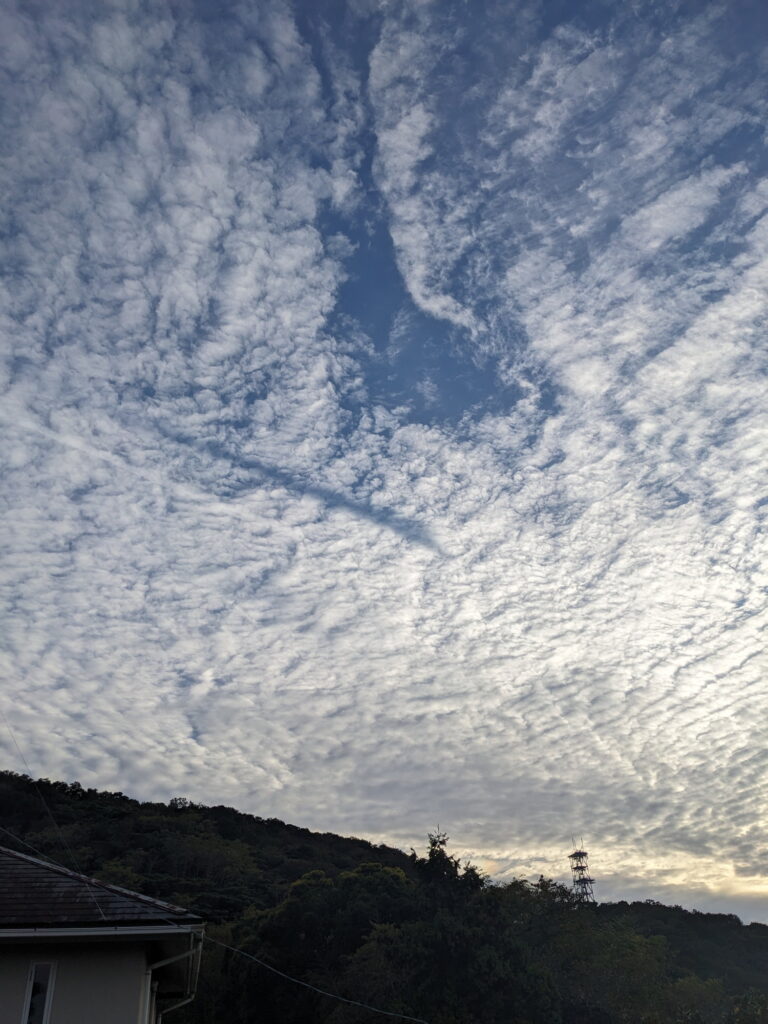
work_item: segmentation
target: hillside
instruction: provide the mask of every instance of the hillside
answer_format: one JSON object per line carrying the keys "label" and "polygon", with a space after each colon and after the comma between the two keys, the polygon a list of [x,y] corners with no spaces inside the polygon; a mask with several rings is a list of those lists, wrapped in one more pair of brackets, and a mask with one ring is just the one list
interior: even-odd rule
{"label": "hillside", "polygon": [[[277,903],[288,886],[313,869],[333,875],[371,860],[408,870],[409,858],[400,851],[358,839],[316,833],[273,819],[263,819],[223,806],[203,807],[178,798],[167,804],[136,801],[120,793],[84,789],[81,785],[30,779],[10,772],[0,772],[0,824],[36,849],[89,875],[183,905],[211,921],[220,922],[240,915],[247,907],[264,909]],[[41,793],[54,815],[57,830],[41,799]],[[2,843],[13,845],[6,834],[0,833]],[[68,857],[64,842],[75,858]]]}
{"label": "hillside", "polygon": [[[33,850],[99,878],[189,907],[209,920],[209,934],[305,982],[358,1001],[439,1024],[726,1024],[768,1022],[768,926],[743,926],[735,916],[696,913],[652,903],[578,905],[568,890],[546,879],[495,885],[449,854],[445,835],[432,835],[424,857],[361,840],[317,833],[272,819],[263,819],[222,806],[206,807],[175,799],[168,804],[139,802],[124,795],[0,772],[0,844],[29,852]],[[352,1024],[384,1018],[289,983],[253,963],[211,944],[206,949],[197,1001],[173,1017],[177,1024],[304,1023]]]}

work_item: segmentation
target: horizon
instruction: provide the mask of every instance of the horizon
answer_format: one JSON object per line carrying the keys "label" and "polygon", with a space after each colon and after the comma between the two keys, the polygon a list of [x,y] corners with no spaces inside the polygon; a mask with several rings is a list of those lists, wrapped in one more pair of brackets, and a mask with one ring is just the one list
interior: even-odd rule
{"label": "horizon", "polygon": [[0,68],[5,78],[0,393],[2,492],[3,703],[11,734],[0,733],[2,764],[21,771],[14,735],[32,773],[166,801],[174,795],[409,846],[429,822],[444,822],[455,846],[501,873],[556,862],[561,839],[583,834],[598,887],[670,893],[680,905],[717,906],[768,923],[766,698],[768,379],[768,101],[763,84],[768,25],[765,5],[639,1],[621,9],[601,2],[379,0],[147,3],[142,0],[33,4],[10,0],[0,12]]}
{"label": "horizon", "polygon": [[[639,902],[654,902],[696,913],[736,914],[744,925],[755,923],[768,925],[765,917],[744,916],[755,913],[766,915],[763,906],[749,897],[743,898],[715,894],[702,890],[698,894],[673,886],[656,886],[652,896],[643,882],[634,882],[626,876],[612,876],[591,879],[598,890],[594,900],[598,903]],[[532,883],[543,877],[572,889],[570,871],[557,870],[558,863],[570,859],[568,854],[541,857],[510,867],[503,856],[495,860],[482,853],[475,855],[471,850],[456,846],[452,837],[447,835],[450,855],[458,857],[463,865],[474,865],[494,883],[501,884],[517,879],[525,879]],[[420,837],[403,845],[396,845],[386,837],[362,834],[353,832],[341,834],[320,827],[314,828],[272,816],[286,824],[319,835],[334,835],[341,839],[363,840],[372,844],[388,846],[406,855],[428,849],[429,830]],[[139,803],[168,805],[173,799],[181,799],[191,808],[200,807],[204,809],[217,805],[200,803],[189,798],[176,796],[163,801],[144,800],[121,791],[119,795]],[[252,811],[245,811],[230,805],[220,805],[261,820],[269,820]],[[24,776],[35,784],[39,782],[61,782],[65,780],[35,779],[25,773]],[[70,786],[79,785],[77,779],[64,783]],[[47,802],[43,801],[49,815],[55,820]],[[23,838],[7,834],[26,845]],[[442,832],[438,824],[434,828],[435,834]],[[108,791],[94,789],[100,795]],[[63,867],[67,867],[60,861],[53,861]],[[602,899],[604,890],[610,894]],[[590,875],[594,874],[590,863]]]}

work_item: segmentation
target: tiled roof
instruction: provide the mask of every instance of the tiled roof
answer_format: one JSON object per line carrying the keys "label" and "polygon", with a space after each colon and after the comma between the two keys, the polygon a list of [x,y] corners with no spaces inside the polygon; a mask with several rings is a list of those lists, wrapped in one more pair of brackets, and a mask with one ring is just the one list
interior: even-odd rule
{"label": "tiled roof", "polygon": [[77,874],[69,870],[0,846],[0,928],[54,927],[134,925],[192,925],[202,923],[200,918],[182,908]]}

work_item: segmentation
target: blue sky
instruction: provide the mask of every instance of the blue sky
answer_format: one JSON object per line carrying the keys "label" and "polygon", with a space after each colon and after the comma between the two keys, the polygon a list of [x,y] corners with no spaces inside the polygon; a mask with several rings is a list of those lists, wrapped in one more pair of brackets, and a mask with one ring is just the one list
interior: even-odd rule
{"label": "blue sky", "polygon": [[[768,920],[766,737],[766,314],[768,275],[768,164],[765,144],[768,17],[759,3],[314,2],[204,3],[2,4],[2,212],[2,565],[4,710],[34,772],[158,799],[179,795],[409,847],[440,823],[461,851],[496,873],[565,877],[571,834],[584,835],[602,899],[637,895]],[[10,737],[0,736],[6,766],[20,769]]]}

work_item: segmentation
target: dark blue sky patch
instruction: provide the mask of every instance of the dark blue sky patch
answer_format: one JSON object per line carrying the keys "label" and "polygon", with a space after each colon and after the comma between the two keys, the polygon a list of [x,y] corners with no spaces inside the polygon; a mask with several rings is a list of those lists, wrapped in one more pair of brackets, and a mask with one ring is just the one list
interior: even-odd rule
{"label": "dark blue sky patch", "polygon": [[502,385],[498,376],[495,360],[491,357],[475,357],[463,333],[450,325],[425,315],[408,302],[393,320],[389,344],[369,365],[367,376],[372,401],[378,401],[390,408],[407,406],[406,420],[421,422],[445,422],[456,423],[464,418],[476,418],[487,413],[498,414],[510,410],[521,395],[520,389]]}
{"label": "dark blue sky patch", "polygon": [[[345,234],[354,248],[354,253],[345,262],[346,279],[339,288],[336,313],[353,318],[370,338],[375,350],[382,351],[386,348],[393,319],[400,308],[409,300],[396,264],[394,251],[387,226],[380,212],[380,200],[374,195],[374,207],[366,206],[360,213],[361,222],[350,223],[345,219],[329,216],[325,218],[328,233],[335,234],[337,230]],[[374,187],[369,183],[368,196]]]}
{"label": "dark blue sky patch", "polygon": [[[344,321],[350,318],[371,341],[371,350],[360,351],[357,357],[363,370],[369,403],[400,410],[404,422],[459,422],[462,418],[510,409],[521,395],[518,390],[500,385],[494,358],[480,356],[464,333],[447,322],[422,313],[410,299],[399,270],[382,203],[371,174],[372,153],[369,148],[359,175],[367,201],[352,220],[326,211],[323,221],[326,236],[342,232],[354,247],[354,253],[345,262],[346,280],[339,286],[337,306],[328,326],[345,333]],[[482,313],[482,299],[477,306]]]}
{"label": "dark blue sky patch", "polygon": [[[455,841],[527,875],[564,867],[563,814],[586,814],[615,896],[661,877],[624,878],[620,854],[646,835],[649,861],[679,872],[678,902],[699,883],[739,892],[728,864],[759,860],[737,831],[766,805],[749,760],[765,746],[754,712],[766,587],[757,556],[764,546],[766,201],[765,3],[540,0],[278,0],[115,4],[12,2],[3,23],[2,176],[8,219],[0,237],[4,357],[0,370],[4,528],[0,543],[0,593],[7,609],[2,651],[21,698],[10,711],[38,772],[163,800],[175,792],[318,827],[413,845],[410,825],[436,804]],[[678,851],[705,849],[714,859],[681,861]],[[58,714],[62,706],[91,709],[76,719]],[[454,785],[459,752],[470,773]],[[358,780],[388,780],[379,795]],[[415,787],[407,773],[432,765]]]}

